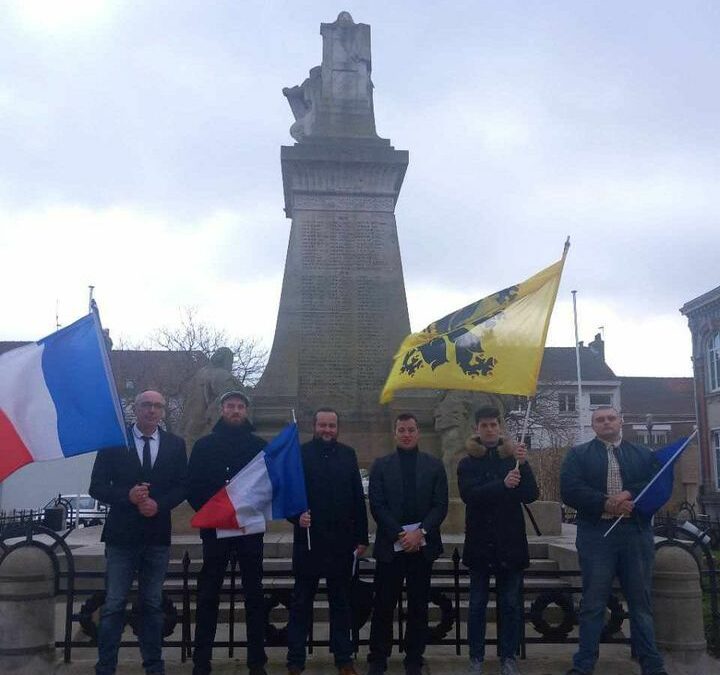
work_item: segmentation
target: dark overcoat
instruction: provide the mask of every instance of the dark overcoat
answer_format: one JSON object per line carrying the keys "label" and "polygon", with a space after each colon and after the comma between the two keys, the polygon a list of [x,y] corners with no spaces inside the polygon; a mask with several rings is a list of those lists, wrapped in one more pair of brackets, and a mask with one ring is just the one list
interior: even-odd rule
{"label": "dark overcoat", "polygon": [[509,471],[515,468],[512,441],[503,441],[496,450],[489,450],[475,438],[470,438],[466,444],[468,455],[459,462],[457,472],[460,495],[466,506],[466,524],[463,562],[468,567],[494,571],[503,570],[516,571],[529,567],[529,551],[522,505],[535,501],[539,495],[538,486],[528,461],[520,465],[521,482],[516,488],[506,488],[504,480]]}
{"label": "dark overcoat", "polygon": [[[229,425],[221,417],[213,428],[211,433],[198,439],[194,445],[190,458],[188,470],[188,501],[196,512],[221,489],[267,445],[266,441],[253,433],[254,427],[248,422],[237,426]],[[202,540],[216,540],[216,530],[203,528],[200,532]]]}
{"label": "dark overcoat", "polygon": [[299,515],[290,519],[294,525],[293,568],[295,575],[322,576],[345,575],[350,573],[354,549],[360,544],[368,545],[368,526],[363,489],[355,449],[336,441],[329,444],[316,438],[301,446],[301,451],[309,509],[311,514],[310,545],[308,549],[308,530],[299,526]]}

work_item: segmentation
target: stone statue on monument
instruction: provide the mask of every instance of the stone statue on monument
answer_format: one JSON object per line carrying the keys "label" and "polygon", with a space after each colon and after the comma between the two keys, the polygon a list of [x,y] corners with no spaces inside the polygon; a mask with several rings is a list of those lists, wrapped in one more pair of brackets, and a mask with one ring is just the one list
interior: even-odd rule
{"label": "stone statue on monument", "polygon": [[310,138],[327,137],[376,137],[373,104],[373,85],[371,79],[370,27],[365,24],[355,24],[349,12],[341,12],[334,23],[321,23],[321,34],[323,38],[323,53],[322,64],[311,69],[308,78],[300,85],[283,89],[296,121],[290,128],[290,135],[301,144]]}
{"label": "stone statue on monument", "polygon": [[209,433],[219,416],[219,399],[227,391],[244,389],[232,372],[232,368],[234,357],[232,350],[226,347],[220,347],[211,357],[209,363],[198,370],[188,382],[185,388],[183,410],[179,426],[179,431],[186,441],[188,449],[191,449],[195,441],[199,437]]}
{"label": "stone statue on monument", "polygon": [[441,396],[434,410],[435,429],[440,436],[440,443],[443,463],[448,477],[448,482],[451,495],[457,497],[458,493],[456,474],[457,465],[463,454],[466,440],[472,435],[475,427],[474,415],[476,410],[483,405],[492,405],[498,407],[503,415],[504,407],[501,397],[489,393],[461,390],[446,390]]}

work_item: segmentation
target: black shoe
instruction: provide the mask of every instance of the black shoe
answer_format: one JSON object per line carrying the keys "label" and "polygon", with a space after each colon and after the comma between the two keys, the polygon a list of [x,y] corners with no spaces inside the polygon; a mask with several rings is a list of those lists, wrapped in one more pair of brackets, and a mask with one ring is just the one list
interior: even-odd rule
{"label": "black shoe", "polygon": [[267,675],[267,671],[263,665],[260,665],[256,666],[249,666],[249,670],[248,671],[249,675]]}
{"label": "black shoe", "polygon": [[367,675],[383,675],[386,671],[386,665],[376,662],[370,662],[368,665]]}
{"label": "black shoe", "polygon": [[210,675],[212,669],[209,664],[205,665],[201,665],[195,664],[192,671],[192,675]]}

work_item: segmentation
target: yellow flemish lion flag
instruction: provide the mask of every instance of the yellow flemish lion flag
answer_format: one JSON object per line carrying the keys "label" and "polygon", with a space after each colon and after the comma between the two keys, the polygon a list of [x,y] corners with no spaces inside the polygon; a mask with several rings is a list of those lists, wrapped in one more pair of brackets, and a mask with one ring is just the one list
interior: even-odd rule
{"label": "yellow flemish lion flag", "polygon": [[414,388],[476,390],[504,394],[531,396],[535,393],[549,322],[554,305],[569,244],[568,239],[561,259],[527,280],[475,302],[431,324],[424,329],[405,338],[395,356],[392,368],[380,397],[380,403],[390,402],[396,390]]}

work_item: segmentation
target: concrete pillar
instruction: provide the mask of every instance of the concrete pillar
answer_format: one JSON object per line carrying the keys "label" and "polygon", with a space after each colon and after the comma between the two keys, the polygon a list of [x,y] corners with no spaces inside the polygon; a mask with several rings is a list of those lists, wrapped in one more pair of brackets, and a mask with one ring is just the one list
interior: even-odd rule
{"label": "concrete pillar", "polygon": [[42,550],[36,547],[29,546],[16,549],[0,561],[0,672],[15,675],[49,675],[55,671],[55,574],[50,557]]}
{"label": "concrete pillar", "polygon": [[706,650],[703,622],[702,593],[697,562],[691,553],[685,549],[677,546],[663,546],[657,550],[653,578],[653,596],[656,642],[668,662],[691,665],[697,665],[704,659]]}

